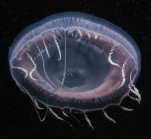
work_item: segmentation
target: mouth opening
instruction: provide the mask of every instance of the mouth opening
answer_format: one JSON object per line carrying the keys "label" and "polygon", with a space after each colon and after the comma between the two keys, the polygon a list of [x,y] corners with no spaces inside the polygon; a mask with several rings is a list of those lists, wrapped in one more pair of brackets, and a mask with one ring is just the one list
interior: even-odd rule
{"label": "mouth opening", "polygon": [[[88,82],[87,74],[86,76],[85,73],[86,71],[74,68],[72,69],[68,69],[66,72],[66,74],[64,82],[62,87],[65,88],[82,87],[80,86],[82,86],[87,84]],[[62,74],[59,76],[55,78],[58,78],[59,81],[62,82],[63,76]]]}

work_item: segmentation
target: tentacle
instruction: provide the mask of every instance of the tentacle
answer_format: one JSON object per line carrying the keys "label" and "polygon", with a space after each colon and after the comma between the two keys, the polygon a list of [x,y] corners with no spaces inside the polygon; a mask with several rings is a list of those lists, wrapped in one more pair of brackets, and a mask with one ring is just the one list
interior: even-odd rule
{"label": "tentacle", "polygon": [[66,75],[66,31],[65,33],[65,54],[64,67],[63,80],[62,78],[61,89],[64,84],[65,79]]}
{"label": "tentacle", "polygon": [[[140,105],[141,99],[141,95],[139,94],[139,90],[137,89],[133,83],[131,78],[132,74],[132,73],[134,70],[134,68],[130,74],[130,81],[129,88],[131,92],[135,94],[138,98],[139,99],[136,99]],[[133,86],[133,90],[132,88]]]}
{"label": "tentacle", "polygon": [[112,61],[111,56],[113,53],[113,51],[115,46],[114,44],[113,48],[112,48],[110,53],[109,54],[108,59],[109,63],[115,66],[117,66],[121,68],[120,65]]}
{"label": "tentacle", "polygon": [[12,65],[12,69],[13,68],[19,69],[25,72],[25,77],[24,77],[25,79],[28,75],[28,71],[25,69],[20,67],[16,67]]}
{"label": "tentacle", "polygon": [[41,38],[43,42],[43,44],[44,46],[48,57],[50,58],[50,55],[45,42],[42,37]]}
{"label": "tentacle", "polygon": [[74,129],[72,125],[68,122],[59,116],[50,108],[49,107],[50,112],[58,119],[64,121],[69,124],[69,126],[73,128]]}
{"label": "tentacle", "polygon": [[91,122],[85,113],[84,111],[84,115],[86,119],[86,120],[91,128],[94,130],[93,126],[92,126]]}
{"label": "tentacle", "polygon": [[59,59],[57,60],[61,60],[61,53],[59,45],[56,39],[56,35],[55,37],[54,33],[53,31],[53,37],[58,50],[59,55]]}
{"label": "tentacle", "polygon": [[30,56],[31,55],[26,52],[27,55],[31,61],[33,63],[34,67],[30,72],[29,75],[31,79],[37,81],[37,79],[35,79],[32,75],[35,70],[36,70],[37,66],[34,61],[33,58]]}
{"label": "tentacle", "polygon": [[114,121],[111,117],[110,118],[104,110],[103,111],[103,112],[106,118],[115,123],[116,123],[115,120]]}
{"label": "tentacle", "polygon": [[120,106],[123,110],[128,111],[133,111],[133,109],[122,107],[124,106]]}
{"label": "tentacle", "polygon": [[[25,90],[28,96],[29,96],[33,103],[37,114],[40,121],[43,122],[45,119],[47,115],[48,109],[47,107],[47,109],[44,117],[42,118],[41,118],[39,113],[37,109],[38,109],[36,105],[35,100],[30,94],[23,86],[19,84],[19,86]],[[37,102],[37,104],[38,104],[38,103]]]}
{"label": "tentacle", "polygon": [[49,81],[50,83],[54,85],[47,74],[45,67],[45,62],[42,54],[40,50],[40,49],[37,44],[33,41],[33,42],[36,46],[39,52],[42,59],[42,61],[44,72],[46,77]]}
{"label": "tentacle", "polygon": [[139,104],[140,104],[140,100],[137,98],[135,98],[129,95],[129,97],[133,100],[137,101],[138,103]]}
{"label": "tentacle", "polygon": [[69,116],[62,110],[63,116],[64,114],[67,118]]}
{"label": "tentacle", "polygon": [[45,108],[41,108],[38,103],[34,98],[33,100],[34,102],[37,108],[38,109],[40,110],[43,109]]}
{"label": "tentacle", "polygon": [[70,113],[73,118],[75,118],[80,124],[80,121],[73,115],[71,111],[73,110],[71,109],[70,108]]}
{"label": "tentacle", "polygon": [[121,84],[118,88],[118,89],[122,87],[124,84],[126,80],[125,75],[125,66],[129,58],[123,63],[122,68],[122,70],[121,71],[123,80]]}

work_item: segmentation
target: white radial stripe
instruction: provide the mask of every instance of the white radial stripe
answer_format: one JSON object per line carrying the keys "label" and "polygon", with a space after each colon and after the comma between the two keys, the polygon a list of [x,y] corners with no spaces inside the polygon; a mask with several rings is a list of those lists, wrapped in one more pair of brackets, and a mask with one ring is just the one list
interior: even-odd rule
{"label": "white radial stripe", "polygon": [[50,79],[49,78],[46,72],[45,67],[44,59],[42,54],[39,48],[35,42],[33,41],[37,48],[41,56],[43,65],[44,71],[45,74],[47,78],[50,82],[51,83],[54,85]]}
{"label": "white radial stripe", "polygon": [[43,42],[46,52],[49,58],[50,58],[50,55],[46,45],[43,39],[41,38]]}
{"label": "white radial stripe", "polygon": [[37,66],[36,65],[31,56],[26,52],[27,55],[31,61],[33,63],[34,67],[30,72],[29,75],[32,80],[36,80],[37,81],[37,79],[35,79],[32,75],[34,71],[35,71]]}

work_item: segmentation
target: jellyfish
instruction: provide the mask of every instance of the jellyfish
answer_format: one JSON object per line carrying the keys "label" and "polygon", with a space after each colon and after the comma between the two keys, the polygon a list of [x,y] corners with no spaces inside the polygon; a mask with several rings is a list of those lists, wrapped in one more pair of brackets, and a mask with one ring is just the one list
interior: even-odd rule
{"label": "jellyfish", "polygon": [[[69,117],[67,110],[68,110],[75,119],[76,117],[72,115],[73,112],[78,112],[84,114],[86,120],[90,127],[94,129],[91,122],[86,113],[91,111],[102,110],[106,118],[115,123],[115,120],[110,117],[105,110],[111,106],[118,106],[124,110],[131,111],[134,109],[127,108],[121,105],[121,103],[125,97],[129,97],[134,100],[140,103],[141,97],[138,90],[135,86],[136,81],[140,72],[141,66],[141,58],[139,48],[135,42],[125,31],[113,24],[103,19],[86,14],[77,12],[66,12],[52,15],[45,18],[39,22],[31,25],[22,31],[16,38],[9,49],[9,62],[10,72],[12,77],[21,91],[28,95],[32,101],[34,105],[40,121],[44,121],[48,110],[57,118],[68,123],[72,127],[70,123],[56,113],[52,108],[57,108],[61,110],[64,116]],[[43,104],[47,110],[45,116],[41,118],[38,111],[42,109],[39,105],[39,103]],[[129,94],[131,93],[135,94],[135,97]]]}

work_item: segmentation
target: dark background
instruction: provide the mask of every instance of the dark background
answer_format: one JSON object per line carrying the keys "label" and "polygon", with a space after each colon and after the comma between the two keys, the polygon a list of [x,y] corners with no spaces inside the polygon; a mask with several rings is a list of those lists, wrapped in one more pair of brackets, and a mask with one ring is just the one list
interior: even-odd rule
{"label": "dark background", "polygon": [[[151,1],[149,0],[79,0],[81,1],[73,0],[22,0],[19,1],[15,0],[1,0],[0,3],[0,139],[70,139],[142,139],[151,139]],[[109,115],[116,120],[116,125],[104,117],[101,111],[89,113],[87,114],[95,129],[94,131],[89,127],[83,115],[83,114],[75,116],[82,122],[80,124],[70,116],[67,120],[75,127],[75,131],[67,124],[55,118],[52,114],[48,114],[46,120],[42,124],[39,120],[32,103],[28,96],[21,92],[11,77],[9,70],[8,59],[8,49],[19,32],[29,25],[38,21],[52,14],[68,11],[82,12],[103,18],[122,28],[124,30],[135,40],[139,47],[142,58],[142,69],[136,85],[139,90],[142,97],[142,100],[140,105],[135,102],[125,99],[123,105],[135,109],[131,112],[127,112],[115,107],[107,110]],[[60,114],[60,111],[56,110],[57,114]]]}

